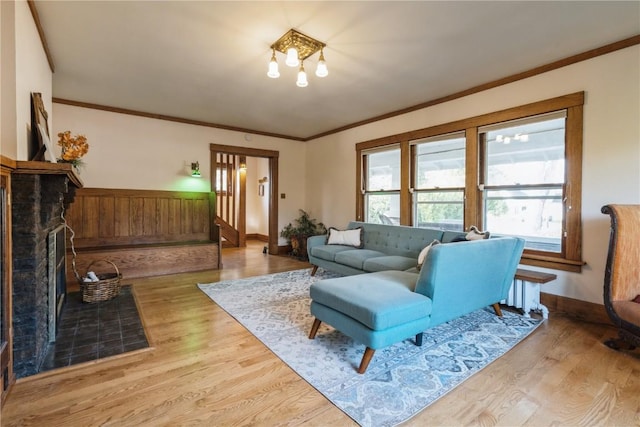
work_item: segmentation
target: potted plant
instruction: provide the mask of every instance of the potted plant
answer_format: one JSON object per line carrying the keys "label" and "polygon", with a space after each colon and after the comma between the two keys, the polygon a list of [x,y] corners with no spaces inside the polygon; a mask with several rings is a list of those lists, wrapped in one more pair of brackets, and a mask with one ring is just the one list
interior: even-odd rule
{"label": "potted plant", "polygon": [[295,225],[291,223],[287,224],[281,231],[280,236],[287,239],[290,243],[292,248],[291,254],[298,258],[307,259],[307,238],[311,236],[326,234],[327,230],[323,223],[319,222],[315,219],[310,217],[306,211],[299,209],[300,216],[294,221]]}

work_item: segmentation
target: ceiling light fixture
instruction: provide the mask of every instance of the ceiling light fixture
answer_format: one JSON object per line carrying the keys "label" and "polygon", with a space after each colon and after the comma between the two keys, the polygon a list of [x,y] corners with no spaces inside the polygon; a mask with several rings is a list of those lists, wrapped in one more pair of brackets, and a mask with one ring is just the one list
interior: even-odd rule
{"label": "ceiling light fixture", "polygon": [[302,61],[300,64],[300,68],[298,74],[296,84],[299,87],[304,87],[308,86],[308,82],[306,73]]}
{"label": "ceiling light fixture", "polygon": [[272,78],[278,78],[280,74],[278,68],[275,52],[277,51],[286,55],[285,64],[291,67],[295,67],[300,66],[296,83],[300,87],[305,87],[308,85],[307,76],[303,64],[304,60],[316,53],[320,51],[320,55],[316,71],[316,76],[320,77],[324,77],[328,75],[328,71],[323,52],[323,48],[326,47],[326,44],[303,34],[293,29],[291,29],[281,37],[275,43],[271,45],[272,53],[267,75]]}
{"label": "ceiling light fixture", "polygon": [[275,49],[273,49],[272,57],[271,58],[267,75],[271,78],[278,78],[280,75],[278,68],[278,66],[275,54]]}

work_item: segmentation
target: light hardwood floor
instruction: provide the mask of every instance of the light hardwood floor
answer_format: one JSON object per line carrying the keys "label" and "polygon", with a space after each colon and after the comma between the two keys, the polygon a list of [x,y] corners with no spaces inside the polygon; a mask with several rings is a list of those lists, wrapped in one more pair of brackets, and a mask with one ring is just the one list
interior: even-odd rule
{"label": "light hardwood floor", "polygon": [[[14,386],[2,411],[2,426],[197,426],[280,425],[351,426],[354,422],[297,375],[198,289],[195,284],[245,277],[309,267],[309,265],[289,258],[261,254],[263,243],[249,242],[247,249],[224,249],[222,270],[131,280],[152,348],[76,367],[62,369],[20,380]],[[549,320],[522,343],[406,423],[411,426],[464,425],[541,426],[545,425],[640,426],[640,353],[617,353],[602,345],[604,339],[615,335],[614,329],[608,325],[588,324],[552,312]]]}

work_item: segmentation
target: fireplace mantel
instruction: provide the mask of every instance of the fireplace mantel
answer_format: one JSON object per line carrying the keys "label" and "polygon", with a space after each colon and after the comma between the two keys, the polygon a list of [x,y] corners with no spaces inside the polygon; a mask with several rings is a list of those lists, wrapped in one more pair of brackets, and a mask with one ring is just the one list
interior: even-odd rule
{"label": "fireplace mantel", "polygon": [[15,161],[16,167],[13,173],[18,174],[47,175],[66,175],[71,183],[78,188],[82,188],[84,185],[81,179],[72,165],[68,163],[55,163],[40,161]]}

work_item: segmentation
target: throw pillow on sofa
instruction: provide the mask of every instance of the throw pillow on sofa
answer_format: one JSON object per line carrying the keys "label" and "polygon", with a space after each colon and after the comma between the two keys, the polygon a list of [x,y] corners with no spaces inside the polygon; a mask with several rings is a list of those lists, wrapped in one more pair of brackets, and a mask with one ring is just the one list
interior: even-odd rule
{"label": "throw pillow on sofa", "polygon": [[431,243],[424,248],[423,248],[418,257],[417,268],[418,271],[420,271],[423,264],[425,260],[429,250],[434,246],[441,243],[438,239],[434,239]]}
{"label": "throw pillow on sofa", "polygon": [[354,229],[340,230],[333,227],[330,227],[328,231],[327,241],[327,245],[339,245],[352,246],[356,248],[364,248],[363,235],[363,231],[364,231],[362,227],[358,227]]}
{"label": "throw pillow on sofa", "polygon": [[481,231],[475,226],[471,226],[469,231],[466,235],[466,240],[476,240],[487,239],[491,236],[489,231]]}

